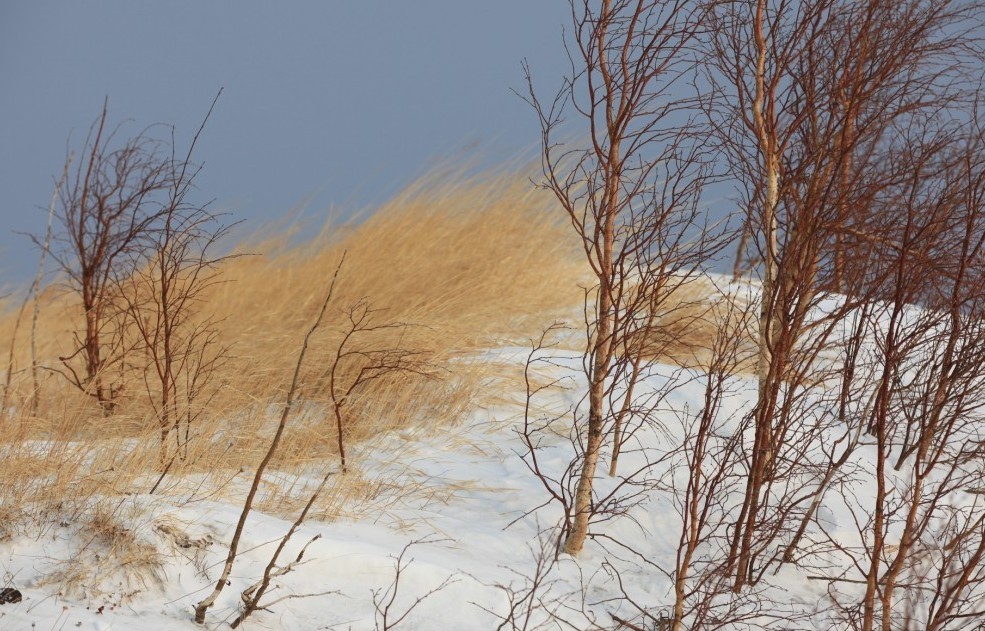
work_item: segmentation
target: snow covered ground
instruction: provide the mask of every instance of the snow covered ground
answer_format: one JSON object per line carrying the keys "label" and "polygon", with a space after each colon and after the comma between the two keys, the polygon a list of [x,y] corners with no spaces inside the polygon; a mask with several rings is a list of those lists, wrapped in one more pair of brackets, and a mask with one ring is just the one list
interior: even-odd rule
{"label": "snow covered ground", "polygon": [[[544,491],[521,459],[522,448],[514,430],[520,406],[482,410],[455,426],[399,430],[361,448],[354,459],[359,476],[381,482],[379,493],[349,511],[358,517],[303,524],[281,558],[292,561],[303,546],[316,537],[295,569],[276,579],[264,602],[273,604],[244,621],[244,629],[368,629],[381,628],[487,630],[497,628],[510,609],[510,586],[520,596],[532,577],[542,548],[553,549],[552,529],[559,516],[555,506],[525,514],[545,501]],[[23,601],[0,606],[0,629],[11,631],[34,629],[201,629],[192,620],[193,606],[209,593],[220,571],[241,507],[236,503],[202,500],[187,502],[135,494],[113,503],[111,513],[128,532],[120,534],[142,552],[129,568],[126,557],[106,548],[114,544],[70,523],[55,524],[37,536],[17,536],[0,544],[0,568],[5,584],[21,590]],[[578,560],[563,556],[541,586],[543,600],[570,608],[564,616],[588,629],[594,617],[602,626],[612,626],[611,612],[619,615],[621,604],[605,602],[619,595],[618,585],[605,563],[619,563],[591,544]],[[240,592],[259,579],[276,545],[292,522],[254,510],[249,520],[230,583],[207,617],[206,628],[225,628],[241,611]],[[673,513],[641,511],[637,516],[644,528],[626,522],[612,525],[625,544],[654,558],[673,553]],[[667,578],[651,575],[635,586],[649,604],[667,600]],[[560,439],[544,453],[549,467],[562,469],[571,447]],[[393,590],[398,556],[405,551],[397,591],[384,623],[383,611]],[[558,390],[553,404],[566,405],[572,393]],[[518,371],[524,349],[508,351]],[[640,571],[636,564],[628,563],[623,571]],[[406,618],[393,625],[410,608]]]}
{"label": "snow covered ground", "polygon": [[[600,526],[607,540],[591,540],[578,559],[562,555],[552,564],[559,510],[523,460],[523,446],[516,431],[522,415],[522,393],[504,393],[516,401],[482,409],[456,424],[396,430],[354,450],[354,474],[372,489],[348,506],[339,520],[306,522],[290,542],[280,562],[293,561],[305,546],[303,558],[290,572],[275,578],[261,609],[243,622],[243,629],[330,629],[479,630],[525,628],[615,629],[619,620],[635,620],[639,628],[657,629],[673,602],[672,574],[681,537],[680,496],[668,491],[651,491],[625,515]],[[131,630],[202,629],[192,621],[193,607],[213,589],[242,506],[236,502],[170,493],[166,496],[130,495],[109,504],[108,535],[71,523],[56,523],[32,536],[21,534],[0,543],[0,586],[16,587],[24,596],[20,602],[0,605],[0,629],[7,631],[42,629]],[[763,622],[791,617],[789,628],[832,628],[831,618],[814,613],[830,606],[827,582],[807,580],[811,569],[787,564],[765,577],[744,605],[751,613],[768,606]],[[253,510],[229,584],[207,616],[205,628],[224,629],[242,612],[241,592],[260,579],[278,541],[289,529],[292,521]],[[661,404],[659,431],[639,431],[637,448],[624,454],[623,471],[632,471],[679,440],[681,411],[701,408],[704,377],[698,374],[662,366],[646,383],[656,391],[672,376],[680,381]],[[578,356],[554,350],[551,374],[575,379],[543,396],[538,404],[559,414],[558,435],[545,434],[538,461],[550,475],[560,475],[572,457],[562,412],[576,401]],[[732,396],[725,401],[720,415],[732,424],[744,415],[756,391],[752,379],[733,376]],[[848,546],[857,537],[848,508],[833,501],[816,516]],[[519,373],[528,349],[501,349],[495,358]],[[675,461],[669,458],[646,477],[686,483],[686,471],[668,474]],[[601,497],[621,481],[600,470],[597,491]],[[534,603],[530,624],[507,622],[511,610],[524,614]],[[872,454],[864,446],[856,456],[863,467]],[[739,628],[758,628],[755,614]],[[251,472],[244,472],[232,483],[245,485]],[[854,493],[863,497],[871,492],[863,483]],[[834,570],[837,556],[823,556]],[[848,582],[839,593],[848,595],[854,587]]]}

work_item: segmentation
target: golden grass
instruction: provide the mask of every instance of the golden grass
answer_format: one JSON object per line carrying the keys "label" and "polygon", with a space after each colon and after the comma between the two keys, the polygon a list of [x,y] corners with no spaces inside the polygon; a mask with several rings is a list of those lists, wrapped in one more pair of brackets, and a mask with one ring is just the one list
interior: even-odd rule
{"label": "golden grass", "polygon": [[[261,499],[261,507],[285,514],[295,510],[319,472],[337,464],[337,453],[329,374],[354,306],[370,309],[366,330],[355,333],[348,348],[359,350],[399,349],[413,352],[414,371],[395,371],[354,392],[345,405],[345,437],[349,446],[405,424],[439,427],[464,417],[491,376],[487,366],[468,360],[477,350],[530,338],[542,324],[566,313],[578,302],[583,268],[569,229],[547,193],[534,190],[524,174],[510,173],[471,177],[445,174],[424,178],[365,218],[346,224],[328,223],[313,237],[298,243],[290,229],[239,245],[222,267],[221,282],[210,289],[197,309],[215,317],[219,343],[229,348],[229,359],[215,372],[206,408],[190,429],[192,439],[162,481],[156,494],[186,499],[240,497],[242,478],[253,470],[268,445],[304,335],[314,319],[344,252],[345,260],[325,324],[314,337],[306,359],[298,407],[271,470],[272,483]],[[110,498],[149,491],[158,480],[160,468],[158,428],[136,357],[121,375],[127,385],[115,411],[109,418],[54,371],[73,349],[73,333],[83,317],[71,292],[57,285],[43,292],[36,341],[43,375],[37,415],[25,414],[32,389],[29,342],[33,305],[29,303],[17,330],[9,405],[0,418],[0,510],[7,524],[22,522],[40,527],[61,521],[93,519],[93,507]],[[358,462],[344,485],[330,484],[317,514],[331,517],[356,499],[373,499],[391,482],[360,475]],[[7,316],[0,319],[0,372],[5,372],[18,306],[8,305]],[[343,386],[352,380],[360,365],[355,355],[342,361],[336,378]]]}
{"label": "golden grass", "polygon": [[733,361],[735,373],[752,373],[757,350],[754,331],[758,326],[754,306],[748,299],[748,290],[743,290],[741,285],[730,288],[725,280],[699,275],[669,282],[667,293],[659,300],[658,315],[641,348],[645,358],[684,367],[707,369],[715,361],[712,357],[717,339],[725,332],[736,337],[737,344]]}
{"label": "golden grass", "polygon": [[40,585],[57,585],[61,595],[71,598],[100,602],[107,610],[125,604],[141,593],[164,583],[162,557],[152,536],[150,523],[143,511],[123,497],[122,499],[102,499],[93,503],[79,522],[72,524],[77,530],[73,543],[74,548],[69,558],[58,560],[56,569],[42,579]]}
{"label": "golden grass", "polygon": [[239,353],[243,365],[263,381],[271,371],[281,381],[294,357],[284,350],[298,348],[301,331],[312,321],[343,251],[347,256],[334,303],[343,309],[363,299],[380,312],[377,322],[402,322],[414,325],[397,333],[407,348],[421,348],[445,353],[485,347],[507,339],[523,339],[578,298],[577,284],[582,267],[568,230],[547,194],[533,189],[524,177],[503,176],[490,179],[442,179],[420,181],[356,226],[340,231],[326,226],[320,236],[299,247],[271,251],[271,244],[259,244],[251,249],[267,255],[237,259],[229,265],[226,273],[231,282],[222,286],[215,299],[225,334],[232,339],[249,340],[250,353]]}
{"label": "golden grass", "polygon": [[[501,364],[481,360],[482,350],[506,344],[527,345],[547,324],[579,312],[587,277],[583,256],[564,217],[549,194],[534,189],[524,174],[502,173],[475,177],[447,174],[424,178],[368,216],[346,224],[329,222],[309,239],[297,241],[304,227],[291,226],[238,245],[222,268],[221,281],[205,294],[198,311],[214,315],[220,344],[229,348],[229,359],[216,370],[203,412],[189,429],[190,441],[162,478],[157,421],[147,399],[137,356],[122,376],[128,384],[116,410],[109,418],[53,371],[73,348],[73,333],[82,318],[77,300],[61,286],[49,287],[42,296],[37,338],[38,357],[44,367],[37,415],[25,414],[31,391],[29,340],[31,303],[26,310],[14,346],[14,370],[7,410],[0,411],[0,538],[61,523],[83,524],[101,558],[132,558],[132,563],[154,572],[153,551],[118,527],[120,499],[150,492],[172,506],[203,500],[241,501],[249,479],[268,446],[304,336],[316,316],[338,263],[346,256],[324,326],[313,337],[302,374],[299,402],[257,501],[257,510],[295,517],[325,472],[339,465],[329,376],[353,307],[370,309],[367,329],[356,333],[349,348],[372,352],[388,349],[410,351],[415,370],[392,372],[353,393],[345,405],[344,434],[350,453],[350,473],[331,478],[311,516],[326,519],[363,510],[386,511],[386,502],[411,492],[430,497],[437,491],[388,471],[362,467],[358,444],[407,425],[438,430],[466,417],[480,398],[491,405],[504,389]],[[719,322],[714,285],[699,280],[672,299],[660,324],[667,333],[656,358],[698,366]],[[0,374],[6,367],[18,305],[8,305],[8,315],[0,319]],[[345,386],[359,373],[359,355],[342,360],[336,378]],[[78,584],[69,571],[62,582]]]}

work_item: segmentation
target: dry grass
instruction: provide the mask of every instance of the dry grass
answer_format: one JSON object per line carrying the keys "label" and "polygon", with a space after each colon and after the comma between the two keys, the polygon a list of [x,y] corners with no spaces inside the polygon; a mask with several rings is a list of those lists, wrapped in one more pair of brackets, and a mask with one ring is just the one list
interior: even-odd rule
{"label": "dry grass", "polygon": [[641,346],[644,357],[664,363],[693,368],[707,369],[711,363],[716,338],[724,328],[740,339],[735,369],[739,373],[750,373],[754,370],[756,352],[755,333],[758,321],[754,312],[755,306],[749,299],[747,287],[742,283],[737,284],[705,276],[695,276],[668,284],[668,294],[657,301],[659,314],[647,339]]}
{"label": "dry grass", "polygon": [[270,373],[280,382],[294,357],[284,350],[300,345],[299,333],[312,319],[343,250],[347,256],[335,302],[341,310],[365,298],[379,313],[378,322],[402,322],[415,325],[398,333],[405,347],[426,349],[445,354],[480,348],[510,338],[523,340],[544,321],[578,300],[577,282],[581,273],[580,260],[568,232],[546,193],[534,191],[524,177],[504,176],[487,179],[440,178],[417,183],[355,227],[337,230],[330,225],[318,237],[300,247],[284,249],[275,242],[245,248],[266,255],[235,260],[226,271],[230,280],[215,298],[227,337],[249,341],[250,353],[239,352],[240,366],[251,371],[262,388]]}
{"label": "dry grass", "polygon": [[[120,512],[126,498],[156,489],[157,500],[173,507],[204,499],[241,501],[247,481],[269,444],[304,334],[315,317],[339,261],[346,256],[325,325],[315,334],[305,362],[298,407],[257,501],[258,510],[294,517],[327,469],[338,465],[330,373],[344,335],[351,330],[351,309],[369,309],[363,328],[350,339],[351,348],[370,353],[387,349],[409,350],[414,370],[393,371],[354,392],[344,406],[344,434],[350,446],[408,425],[438,430],[466,417],[479,398],[492,405],[502,364],[478,360],[482,350],[506,344],[526,345],[546,324],[578,313],[586,277],[582,256],[568,226],[548,194],[534,190],[522,173],[468,177],[446,174],[425,178],[358,222],[325,224],[313,237],[298,242],[302,227],[294,226],[239,245],[222,269],[222,282],[210,289],[199,307],[202,314],[214,314],[219,342],[229,348],[229,358],[216,372],[201,415],[190,428],[191,440],[161,478],[158,424],[148,403],[138,356],[119,375],[128,385],[113,415],[106,418],[89,397],[74,390],[55,372],[72,348],[73,333],[83,318],[76,299],[57,284],[43,293],[36,346],[44,371],[37,415],[25,414],[31,390],[29,340],[31,304],[17,334],[9,406],[0,414],[0,538],[74,524],[87,544],[78,551],[113,576],[114,567],[137,568],[142,577],[156,574],[156,548],[123,526],[134,521]],[[383,512],[391,500],[415,492],[442,500],[417,480],[362,467],[357,446],[349,473],[332,478],[311,516],[326,519],[367,510]],[[655,357],[666,361],[701,365],[700,349],[708,346],[719,320],[715,286],[700,281],[674,298],[660,324],[670,335]],[[5,370],[18,305],[8,305],[8,315],[0,319],[0,374]],[[150,530],[182,547],[180,528],[144,516]],[[359,373],[359,355],[341,361],[335,379],[344,386]],[[82,589],[82,580],[68,565],[56,577],[68,589]]]}
{"label": "dry grass", "polygon": [[[543,323],[568,312],[580,295],[581,263],[566,226],[548,194],[533,190],[524,175],[515,173],[471,177],[449,174],[426,177],[365,218],[347,224],[327,223],[314,237],[297,243],[298,226],[239,245],[221,273],[223,282],[210,289],[199,311],[216,316],[220,344],[228,346],[230,358],[215,374],[206,409],[190,430],[193,439],[161,484],[156,494],[179,498],[236,496],[240,471],[252,471],[265,449],[306,328],[310,325],[344,251],[345,260],[327,322],[312,341],[302,382],[301,404],[274,464],[274,481],[261,503],[267,509],[288,514],[305,494],[313,474],[338,461],[329,375],[353,306],[370,309],[364,328],[349,341],[352,350],[402,349],[412,351],[415,371],[396,371],[354,392],[345,405],[345,441],[352,444],[405,424],[440,426],[464,417],[490,377],[488,367],[467,360],[476,350],[529,337]],[[127,384],[114,415],[106,418],[87,396],[72,389],[56,371],[62,367],[58,358],[72,352],[73,333],[82,318],[76,299],[58,284],[43,292],[36,345],[44,371],[37,415],[25,415],[31,390],[29,338],[33,305],[29,303],[17,332],[9,406],[0,419],[0,507],[5,523],[39,527],[68,520],[83,523],[102,500],[151,490],[159,476],[158,429],[136,358],[119,375]],[[358,467],[344,488],[329,488],[319,515],[338,514],[347,503],[380,495],[381,481],[358,476]],[[5,368],[18,305],[7,305],[7,316],[0,319],[0,371]],[[336,381],[344,386],[360,367],[355,357],[341,362]]]}
{"label": "dry grass", "polygon": [[162,559],[144,511],[124,498],[115,500],[103,499],[93,503],[80,521],[70,525],[77,531],[72,539],[74,548],[69,558],[58,560],[55,569],[45,577],[41,584],[57,585],[61,595],[71,598],[98,602],[108,609],[125,604],[142,592],[164,583]]}

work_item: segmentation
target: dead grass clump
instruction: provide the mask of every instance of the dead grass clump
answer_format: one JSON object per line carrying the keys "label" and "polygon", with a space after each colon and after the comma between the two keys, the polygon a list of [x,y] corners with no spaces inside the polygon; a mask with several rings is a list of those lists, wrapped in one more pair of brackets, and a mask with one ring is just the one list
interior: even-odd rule
{"label": "dead grass clump", "polygon": [[56,585],[63,596],[88,601],[110,607],[122,605],[138,594],[154,587],[162,585],[164,581],[162,560],[155,544],[149,539],[150,529],[140,526],[146,520],[140,508],[124,499],[102,499],[92,503],[76,522],[69,525],[77,530],[72,540],[75,547],[70,557],[59,562],[58,567],[44,578],[41,585]]}
{"label": "dead grass clump", "polygon": [[[398,485],[399,481],[391,479],[355,468],[349,468],[346,473],[332,476],[322,489],[315,504],[309,512],[308,518],[329,521],[342,517],[357,518],[362,516],[362,509],[379,499],[384,493]],[[310,466],[289,471],[272,471],[254,506],[255,509],[267,514],[278,515],[291,519],[299,515],[321,483],[324,476],[324,467]]]}
{"label": "dead grass clump", "polygon": [[742,339],[738,369],[744,372],[754,370],[756,348],[754,332],[757,322],[747,290],[739,284],[708,276],[696,276],[673,285],[666,295],[653,300],[655,316],[652,328],[646,331],[646,339],[640,342],[632,341],[646,359],[688,368],[707,369],[712,359],[713,347],[720,330],[727,328]]}
{"label": "dead grass clump", "polygon": [[20,522],[23,516],[19,512],[15,506],[5,503],[0,505],[0,542],[9,541],[16,533],[15,525]]}

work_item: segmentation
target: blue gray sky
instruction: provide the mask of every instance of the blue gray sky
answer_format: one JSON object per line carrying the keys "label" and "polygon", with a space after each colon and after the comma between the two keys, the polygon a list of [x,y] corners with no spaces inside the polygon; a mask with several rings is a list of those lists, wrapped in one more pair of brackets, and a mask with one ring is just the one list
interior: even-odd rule
{"label": "blue gray sky", "polygon": [[77,147],[108,95],[110,121],[133,120],[126,129],[134,132],[153,123],[175,124],[180,147],[190,139],[220,87],[225,89],[195,154],[205,165],[198,182],[202,194],[251,229],[282,217],[306,199],[308,215],[374,206],[435,164],[477,146],[491,165],[532,147],[538,141],[535,115],[510,89],[524,86],[520,62],[526,57],[543,88],[553,89],[566,67],[560,33],[567,16],[565,0],[311,0],[291,2],[171,0],[160,2],[128,0],[42,1],[0,3],[0,286],[22,285],[35,271],[37,252],[19,232],[42,232],[55,174],[60,173],[68,142]]}

